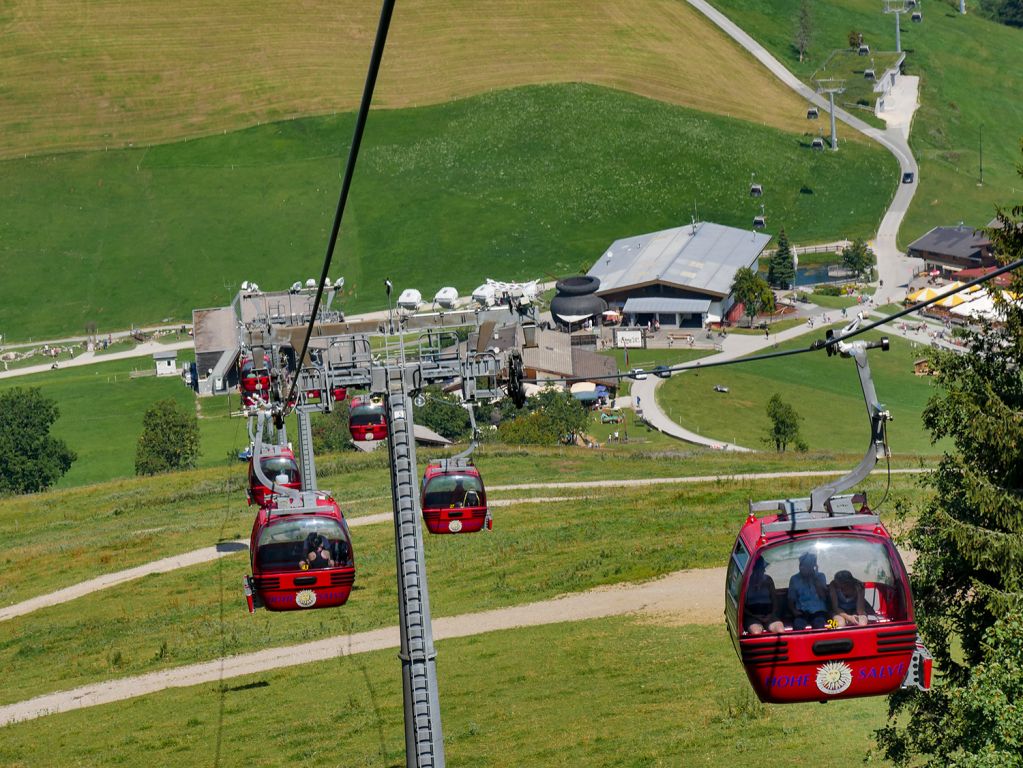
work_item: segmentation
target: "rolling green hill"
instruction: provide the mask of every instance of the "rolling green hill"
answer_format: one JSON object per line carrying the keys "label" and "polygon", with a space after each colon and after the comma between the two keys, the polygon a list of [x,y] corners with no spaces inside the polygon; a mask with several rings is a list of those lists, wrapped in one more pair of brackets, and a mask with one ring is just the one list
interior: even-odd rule
{"label": "rolling green hill", "polygon": [[[293,117],[351,111],[358,103],[381,4],[364,0],[310,0],[286,6],[230,0],[181,0],[172,4],[150,0],[6,0],[0,8],[0,158],[72,149],[138,146],[215,133]],[[588,82],[798,132],[800,101],[687,4],[673,0],[518,0],[450,0],[444,3],[404,0],[395,12],[375,101],[377,107],[398,108],[437,103],[523,84]]]}
{"label": "rolling green hill", "polygon": [[[1021,186],[1015,169],[1020,160],[1020,139],[1023,132],[1023,31],[990,21],[975,14],[959,15],[951,2],[933,2],[922,5],[923,21],[915,24],[903,15],[901,31],[907,74],[921,76],[920,104],[911,133],[911,145],[920,165],[919,188],[898,238],[902,247],[935,226],[953,226],[960,221],[982,227],[993,217],[995,205],[1011,206],[1019,203]],[[882,3],[872,0],[822,0],[812,3],[815,31],[809,57],[801,65],[793,46],[800,0],[713,0],[714,5],[743,27],[803,79],[808,79],[833,50],[846,47],[850,29],[863,32],[867,43],[875,50],[894,50],[894,18],[882,13]],[[981,131],[983,135],[984,187],[978,187]]]}
{"label": "rolling green hill", "polygon": [[[897,181],[894,159],[877,147],[849,143],[841,153],[811,153],[806,137],[593,86],[565,85],[520,88],[422,109],[376,112],[370,121],[332,274],[345,276],[344,310],[352,313],[384,306],[383,278],[430,295],[446,284],[468,293],[487,276],[503,279],[550,277],[587,269],[613,239],[680,224],[695,212],[699,218],[748,228],[759,207],[746,196],[751,171],[764,184],[769,232],[783,225],[795,243],[872,234]],[[278,289],[319,272],[337,195],[339,170],[351,133],[352,115],[283,122],[220,136],[148,148],[27,158],[2,162],[0,268],[5,276],[0,328],[8,340],[78,333],[92,320],[103,331],[168,319],[189,320],[192,308],[226,305],[243,279]]]}

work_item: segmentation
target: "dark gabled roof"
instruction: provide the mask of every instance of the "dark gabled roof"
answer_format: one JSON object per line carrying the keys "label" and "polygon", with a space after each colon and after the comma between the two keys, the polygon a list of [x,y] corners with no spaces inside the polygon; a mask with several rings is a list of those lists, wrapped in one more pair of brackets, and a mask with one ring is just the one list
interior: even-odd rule
{"label": "dark gabled roof", "polygon": [[960,258],[967,258],[975,255],[978,250],[990,246],[991,242],[983,231],[960,225],[956,227],[936,227],[908,246],[908,251],[922,251]]}

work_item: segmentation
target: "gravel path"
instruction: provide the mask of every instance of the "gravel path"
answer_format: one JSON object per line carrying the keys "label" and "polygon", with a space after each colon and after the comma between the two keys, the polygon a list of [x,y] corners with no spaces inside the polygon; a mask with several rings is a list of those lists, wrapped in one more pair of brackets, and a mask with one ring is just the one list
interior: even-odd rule
{"label": "gravel path", "polygon": [[[508,629],[639,613],[656,616],[680,624],[714,624],[722,621],[724,567],[676,572],[658,580],[640,584],[616,585],[530,604],[458,616],[433,618],[433,635],[437,641]],[[399,630],[394,627],[240,655],[139,676],[107,681],[40,696],[0,708],[0,726],[53,714],[130,699],[167,689],[221,681],[230,678],[349,655],[399,647]]]}

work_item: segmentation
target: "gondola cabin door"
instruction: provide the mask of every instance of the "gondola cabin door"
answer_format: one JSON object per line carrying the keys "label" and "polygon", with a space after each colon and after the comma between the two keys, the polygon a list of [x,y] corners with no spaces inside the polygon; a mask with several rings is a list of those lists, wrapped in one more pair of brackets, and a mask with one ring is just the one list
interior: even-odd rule
{"label": "gondola cabin door", "polygon": [[815,522],[831,526],[794,530],[785,514],[756,518],[752,513],[740,532],[729,562],[726,580],[726,620],[733,643],[760,701],[776,703],[806,702],[890,694],[909,680],[920,687],[929,687],[930,659],[919,645],[906,569],[884,526],[866,509],[844,521],[827,518]]}

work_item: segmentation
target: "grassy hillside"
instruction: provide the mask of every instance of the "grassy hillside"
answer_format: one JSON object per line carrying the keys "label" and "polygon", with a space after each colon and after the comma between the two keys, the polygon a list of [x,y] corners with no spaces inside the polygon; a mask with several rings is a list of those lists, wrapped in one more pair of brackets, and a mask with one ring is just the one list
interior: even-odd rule
{"label": "grassy hillside", "polygon": [[[801,433],[811,451],[838,450],[849,452],[866,449],[870,436],[863,397],[854,363],[848,359],[829,357],[821,352],[677,375],[658,389],[659,403],[676,421],[699,433],[759,450],[767,448],[762,440],[771,423],[766,413],[766,403],[776,392],[802,416]],[[903,339],[892,338],[890,352],[870,351],[869,358],[878,397],[895,416],[887,431],[892,449],[897,455],[941,453],[944,444],[932,445],[921,420],[922,409],[934,391],[933,379],[913,374],[913,361],[924,353]],[[781,345],[780,349],[807,348],[808,338]],[[730,388],[725,395],[712,388],[719,383]],[[880,339],[880,333],[872,332],[867,339]]]}
{"label": "grassy hillside", "polygon": [[[398,289],[414,286],[429,296],[445,284],[470,292],[485,276],[506,279],[552,276],[587,269],[613,239],[687,222],[695,207],[700,218],[748,228],[759,209],[746,195],[751,171],[764,184],[769,232],[783,225],[794,242],[871,234],[875,229],[897,179],[895,161],[879,148],[850,144],[840,154],[810,152],[804,137],[592,86],[567,85],[521,88],[428,108],[377,113],[371,118],[332,274],[346,276],[344,306],[349,313],[384,306],[383,278],[394,278]],[[31,158],[2,162],[0,268],[6,277],[0,327],[8,340],[79,332],[91,320],[103,331],[172,318],[190,320],[192,308],[224,305],[246,278],[270,289],[318,274],[336,201],[339,171],[354,119],[348,115],[285,122],[221,136],[151,148]]]}
{"label": "grassy hillside", "polygon": [[[287,6],[226,0],[184,0],[170,4],[146,0],[6,0],[0,8],[0,158],[71,149],[137,146],[220,132],[290,117],[349,111],[358,104],[380,8],[379,2],[312,0]],[[517,85],[558,82],[590,82],[788,130],[800,131],[799,100],[687,4],[672,0],[520,0],[457,0],[441,3],[407,0],[397,6],[376,96],[376,106],[393,108],[430,104]]]}
{"label": "grassy hillside", "polygon": [[[506,631],[438,643],[438,674],[447,762],[450,766],[557,768],[566,765],[642,768],[689,765],[728,768],[749,762],[768,768],[827,766],[851,768],[862,765],[876,729],[885,724],[885,699],[842,701],[839,709],[811,704],[781,706],[756,704],[722,627],[675,626],[647,617],[629,617]],[[405,765],[399,668],[394,649],[227,680],[222,684],[168,690],[142,698],[7,726],[0,742],[0,762],[16,767],[61,768],[72,765],[117,766],[142,761],[152,767],[321,765],[396,766]]]}
{"label": "grassy hillside", "polygon": [[[1015,169],[1020,160],[1020,139],[1023,132],[1023,31],[992,22],[972,13],[961,16],[946,2],[923,4],[923,22],[913,23],[903,15],[901,34],[907,73],[921,77],[921,107],[917,112],[910,141],[920,165],[919,188],[898,239],[903,247],[935,225],[953,225],[962,220],[971,225],[983,226],[994,216],[994,206],[1019,204],[1021,183]],[[847,46],[849,30],[860,30],[873,50],[894,50],[894,19],[880,12],[882,4],[873,0],[821,0],[812,4],[815,31],[809,58],[801,64],[791,42],[795,37],[800,0],[712,0],[715,4],[805,80],[834,49]],[[978,187],[980,128],[983,124],[984,187]]]}

